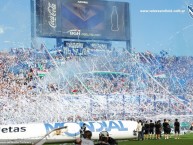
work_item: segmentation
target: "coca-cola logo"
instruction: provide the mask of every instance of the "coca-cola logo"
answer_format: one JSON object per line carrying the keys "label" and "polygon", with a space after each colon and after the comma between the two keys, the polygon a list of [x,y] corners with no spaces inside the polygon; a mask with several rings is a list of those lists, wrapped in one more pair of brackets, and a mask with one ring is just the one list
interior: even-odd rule
{"label": "coca-cola logo", "polygon": [[48,10],[47,8],[48,12],[48,18],[49,18],[48,22],[49,26],[55,29],[56,27],[56,4],[55,4],[48,2]]}

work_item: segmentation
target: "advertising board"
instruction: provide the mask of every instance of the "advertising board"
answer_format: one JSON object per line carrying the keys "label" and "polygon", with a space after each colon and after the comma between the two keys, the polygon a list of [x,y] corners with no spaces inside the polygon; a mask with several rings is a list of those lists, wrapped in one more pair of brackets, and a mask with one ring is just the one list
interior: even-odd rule
{"label": "advertising board", "polygon": [[47,37],[77,39],[83,39],[106,40],[122,40],[120,41],[130,40],[129,11],[129,3],[123,2],[118,2],[94,0],[88,0],[84,1],[76,0],[36,0],[36,28],[37,28],[36,32],[37,36],[43,37]]}

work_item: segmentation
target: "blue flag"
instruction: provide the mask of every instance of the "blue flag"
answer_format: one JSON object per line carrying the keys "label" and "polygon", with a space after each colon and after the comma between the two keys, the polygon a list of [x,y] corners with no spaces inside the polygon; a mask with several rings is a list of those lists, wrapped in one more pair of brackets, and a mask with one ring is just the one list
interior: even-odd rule
{"label": "blue flag", "polygon": [[191,5],[192,6],[188,6],[188,10],[191,17],[193,18],[193,6]]}

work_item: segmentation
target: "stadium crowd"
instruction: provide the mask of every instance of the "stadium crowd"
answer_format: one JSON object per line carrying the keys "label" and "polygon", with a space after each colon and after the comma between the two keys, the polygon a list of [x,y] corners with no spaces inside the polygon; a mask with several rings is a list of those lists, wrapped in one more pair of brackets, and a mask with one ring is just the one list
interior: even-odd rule
{"label": "stadium crowd", "polygon": [[[104,51],[102,55],[95,56],[91,55],[86,56],[72,55],[66,55],[59,51],[53,54],[46,50],[20,49],[16,48],[8,52],[0,52],[0,97],[1,123],[18,123],[50,121],[61,120],[72,120],[76,119],[83,120],[87,120],[91,118],[110,119],[114,119],[126,116],[134,116],[144,114],[152,114],[156,115],[164,112],[175,115],[187,115],[192,113],[192,101],[193,92],[192,88],[193,82],[192,77],[193,65],[193,57],[182,57],[170,56],[166,53],[154,54],[150,52],[140,53],[129,53],[125,50],[120,51],[112,50]],[[80,110],[79,114],[87,114],[86,116],[82,115],[78,116],[76,109],[68,104],[73,102],[75,106],[85,108],[89,107],[91,111],[86,113],[86,109]],[[51,112],[55,105],[59,107],[50,115],[51,119],[46,115],[43,115],[43,111]],[[41,109],[41,111],[34,110],[29,108],[45,108],[45,103],[50,104],[51,108]],[[61,110],[66,117],[58,115]],[[39,121],[37,116],[33,116],[39,111]],[[71,108],[67,114],[68,107]],[[13,116],[18,119],[11,119]]]}

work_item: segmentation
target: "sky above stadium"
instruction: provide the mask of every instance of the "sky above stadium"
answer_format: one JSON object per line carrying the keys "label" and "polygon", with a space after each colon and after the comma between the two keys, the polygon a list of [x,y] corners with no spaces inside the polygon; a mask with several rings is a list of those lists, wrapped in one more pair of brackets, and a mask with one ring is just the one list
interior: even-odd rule
{"label": "sky above stadium", "polygon": [[[134,48],[137,52],[141,52],[150,51],[154,53],[158,53],[162,50],[167,51],[170,55],[185,56],[189,55],[193,56],[193,17],[189,14],[188,9],[188,5],[193,4],[193,0],[116,0],[114,1],[130,2],[130,11],[131,33],[132,48]],[[30,0],[0,0],[0,50],[1,50],[13,47],[30,47],[31,26],[30,7]],[[48,47],[52,47],[55,40],[47,40],[40,40],[45,41]],[[119,46],[119,42],[116,42],[115,45]]]}

